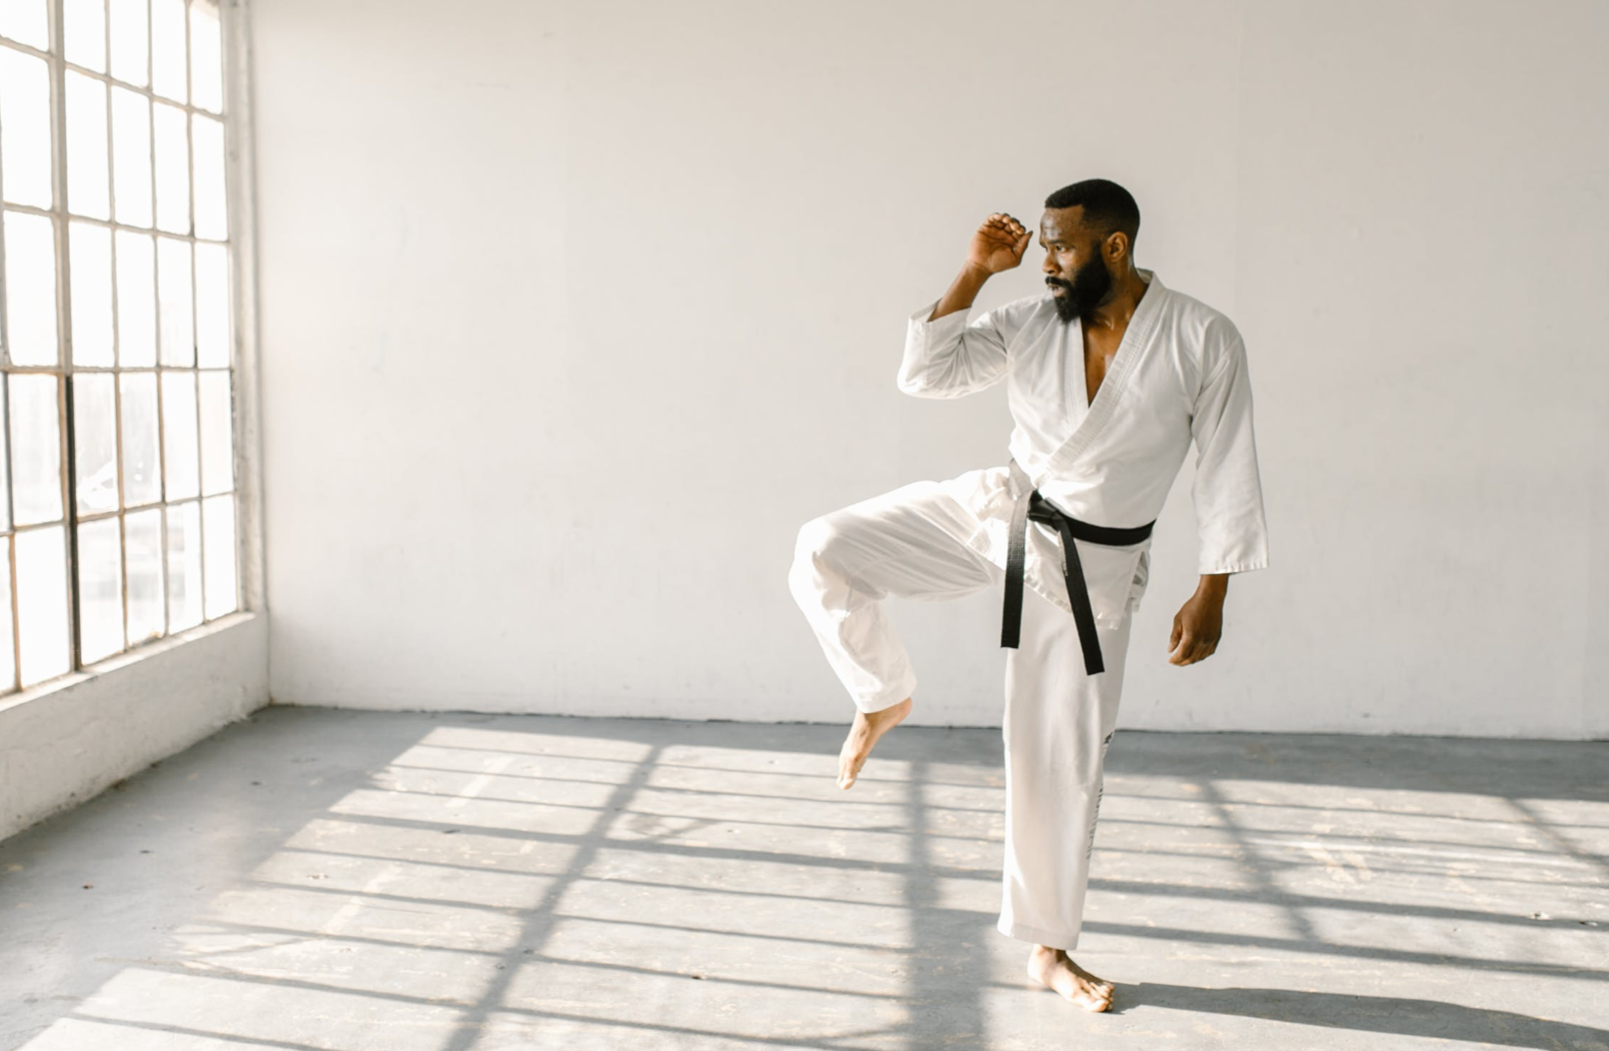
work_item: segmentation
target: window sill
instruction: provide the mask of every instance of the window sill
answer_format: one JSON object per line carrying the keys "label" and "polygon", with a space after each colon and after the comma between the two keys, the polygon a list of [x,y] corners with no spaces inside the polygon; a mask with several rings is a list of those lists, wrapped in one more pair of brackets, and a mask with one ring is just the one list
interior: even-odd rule
{"label": "window sill", "polygon": [[255,619],[262,614],[251,610],[241,610],[175,634],[140,644],[129,650],[103,659],[82,669],[28,687],[18,692],[0,697],[0,715],[14,708],[96,679],[121,668],[149,659],[193,641],[226,631]]}

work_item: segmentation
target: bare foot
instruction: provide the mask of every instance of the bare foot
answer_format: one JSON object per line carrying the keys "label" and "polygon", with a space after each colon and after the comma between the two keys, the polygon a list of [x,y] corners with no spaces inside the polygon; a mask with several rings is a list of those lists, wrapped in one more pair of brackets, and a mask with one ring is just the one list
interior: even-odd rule
{"label": "bare foot", "polygon": [[894,705],[876,712],[857,712],[849,733],[842,747],[839,760],[840,767],[837,785],[843,790],[851,787],[874,746],[881,736],[905,718],[912,708],[912,698],[907,698]]}
{"label": "bare foot", "polygon": [[1035,944],[1032,949],[1027,967],[1027,974],[1036,981],[1051,988],[1070,1001],[1090,1011],[1101,1012],[1109,1009],[1113,992],[1112,984],[1092,975],[1074,963],[1064,950]]}

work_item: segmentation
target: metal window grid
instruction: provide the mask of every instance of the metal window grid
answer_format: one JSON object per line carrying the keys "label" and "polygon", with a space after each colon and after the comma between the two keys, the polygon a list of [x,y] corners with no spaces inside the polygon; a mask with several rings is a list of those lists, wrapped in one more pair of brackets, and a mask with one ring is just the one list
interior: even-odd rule
{"label": "metal window grid", "polygon": [[[0,38],[0,46],[46,61],[49,81],[53,205],[48,209],[13,203],[0,204],[6,211],[49,218],[54,232],[58,363],[53,366],[13,365],[9,338],[0,344],[0,366],[7,374],[43,374],[57,377],[57,412],[63,518],[19,527],[12,512],[15,471],[6,470],[12,619],[13,681],[0,684],[0,696],[20,688],[22,675],[21,622],[15,536],[26,531],[65,528],[69,673],[84,668],[78,529],[82,523],[119,518],[120,586],[125,645],[97,661],[170,636],[172,620],[167,509],[194,501],[197,507],[198,590],[202,624],[215,619],[206,614],[206,501],[228,495],[233,506],[235,596],[232,608],[219,616],[242,609],[242,584],[239,441],[237,418],[238,387],[234,374],[241,296],[236,254],[235,172],[228,158],[231,127],[233,5],[209,0],[183,0],[185,100],[181,103],[155,92],[155,3],[146,0],[145,87],[119,80],[112,74],[112,0],[102,0],[104,73],[65,60],[65,0],[47,0],[49,48],[42,50],[9,38]],[[78,510],[74,375],[100,373],[115,376],[151,372],[156,389],[156,445],[160,492],[158,500],[130,507],[125,502],[121,378],[114,379],[113,457],[117,470],[118,506],[114,510],[81,514]],[[72,339],[70,223],[107,228],[111,244],[113,366],[75,365]],[[69,71],[102,83],[106,96],[108,220],[70,212],[68,198],[66,85]],[[116,233],[122,229],[150,236],[153,250],[152,300],[156,319],[157,357],[154,366],[123,367],[120,331]],[[112,87],[139,94],[153,115],[147,128],[152,172],[149,229],[117,222]],[[128,644],[129,604],[126,514],[162,508],[158,545],[162,566],[163,630],[140,642]],[[197,393],[197,494],[169,503],[167,491],[169,478],[161,377],[166,372],[189,372]],[[187,243],[190,255],[191,366],[164,366],[160,314],[160,236]],[[155,130],[155,105],[175,106],[184,112],[188,229],[180,233],[158,226]],[[196,237],[196,181],[194,123],[197,116],[218,121],[224,130],[225,241]],[[200,367],[197,244],[215,245],[225,248],[228,365],[222,368]],[[206,493],[202,455],[200,376],[204,371],[230,375],[231,487],[218,493]],[[219,20],[220,110],[216,112],[196,106],[192,26],[193,9],[203,4],[216,8]],[[13,456],[16,445],[10,430],[10,384],[8,375],[0,403],[0,426],[6,427],[6,456]],[[8,332],[5,249],[0,239],[0,333]]]}

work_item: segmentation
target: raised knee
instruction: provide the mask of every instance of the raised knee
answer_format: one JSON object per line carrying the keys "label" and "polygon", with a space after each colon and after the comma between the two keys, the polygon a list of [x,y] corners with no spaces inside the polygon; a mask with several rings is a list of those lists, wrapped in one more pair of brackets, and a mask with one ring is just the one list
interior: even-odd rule
{"label": "raised knee", "polygon": [[804,524],[800,529],[796,540],[795,559],[809,559],[826,551],[835,542],[838,531],[830,515],[823,515],[812,519]]}
{"label": "raised knee", "polygon": [[790,587],[796,598],[811,593],[819,588],[823,571],[839,536],[839,530],[830,515],[822,515],[807,521],[799,530],[789,575]]}

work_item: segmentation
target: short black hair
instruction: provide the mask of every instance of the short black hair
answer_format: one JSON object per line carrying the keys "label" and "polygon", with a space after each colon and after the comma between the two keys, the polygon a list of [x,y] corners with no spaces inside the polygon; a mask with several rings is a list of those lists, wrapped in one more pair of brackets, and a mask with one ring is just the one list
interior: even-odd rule
{"label": "short black hair", "polygon": [[1102,239],[1114,232],[1124,232],[1132,245],[1136,238],[1140,223],[1140,212],[1135,199],[1125,188],[1109,180],[1096,178],[1073,183],[1055,191],[1045,199],[1046,209],[1059,209],[1082,206],[1085,221],[1100,230]]}

